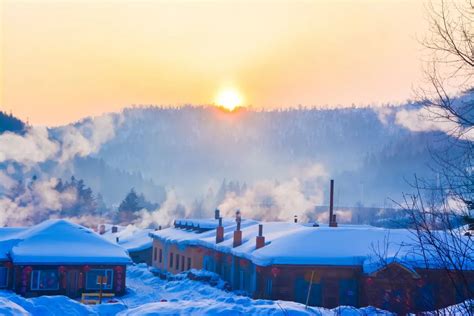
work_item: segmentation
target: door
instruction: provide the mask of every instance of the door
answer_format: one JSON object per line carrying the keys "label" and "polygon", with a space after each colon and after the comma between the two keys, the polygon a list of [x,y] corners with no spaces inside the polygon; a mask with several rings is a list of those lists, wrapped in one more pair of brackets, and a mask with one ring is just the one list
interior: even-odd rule
{"label": "door", "polygon": [[358,307],[358,284],[356,280],[352,279],[345,279],[339,281],[339,304],[341,305]]}
{"label": "door", "polygon": [[79,296],[78,290],[78,286],[79,270],[68,270],[67,273],[67,282],[66,293],[68,297],[74,298]]}

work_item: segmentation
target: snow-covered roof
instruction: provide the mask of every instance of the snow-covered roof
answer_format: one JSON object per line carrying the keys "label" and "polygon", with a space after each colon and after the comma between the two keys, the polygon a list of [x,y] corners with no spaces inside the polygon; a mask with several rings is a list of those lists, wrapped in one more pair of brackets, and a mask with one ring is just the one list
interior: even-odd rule
{"label": "snow-covered roof", "polygon": [[[152,247],[152,238],[148,235],[154,230],[150,229],[141,229],[133,225],[124,226],[114,225],[105,224],[105,233],[101,236],[114,243],[117,243],[117,238],[119,239],[118,244],[129,252],[141,251]],[[115,226],[117,231],[113,233],[111,228]]]}
{"label": "snow-covered roof", "polygon": [[131,259],[123,248],[101,237],[89,229],[65,220],[57,219],[52,220],[48,220],[12,235],[10,240],[12,247],[9,252],[10,257],[15,264],[62,264],[66,265],[71,264],[126,264],[131,263]]}
{"label": "snow-covered roof", "polygon": [[423,259],[413,251],[414,239],[413,233],[406,229],[390,229],[380,228],[364,225],[341,225],[335,229],[327,226],[311,227],[303,224],[283,222],[263,222],[263,235],[265,239],[265,246],[256,250],[255,238],[258,234],[258,221],[242,220],[242,245],[233,248],[233,233],[236,224],[225,226],[224,241],[220,243],[215,243],[215,229],[201,233],[174,228],[170,228],[152,233],[153,236],[166,242],[173,242],[190,245],[198,245],[228,253],[251,260],[255,264],[263,266],[276,265],[325,265],[348,266],[362,266],[368,274],[378,269],[377,263],[383,259],[389,262],[396,261],[400,263],[405,262],[407,267],[425,267],[426,263]]}
{"label": "snow-covered roof", "polygon": [[8,254],[13,246],[19,241],[19,237],[16,236],[28,228],[20,227],[1,227],[0,230],[0,260],[3,261],[8,260]]}

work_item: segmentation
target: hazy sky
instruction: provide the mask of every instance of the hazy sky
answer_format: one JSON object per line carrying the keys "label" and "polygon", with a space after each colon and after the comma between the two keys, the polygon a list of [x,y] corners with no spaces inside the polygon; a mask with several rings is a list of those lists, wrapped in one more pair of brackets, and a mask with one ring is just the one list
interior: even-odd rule
{"label": "hazy sky", "polygon": [[246,104],[266,108],[302,105],[326,105],[397,102],[413,96],[412,88],[420,83],[422,51],[418,41],[427,29],[422,0],[404,1],[383,0],[311,1],[160,1],[90,0],[44,1],[1,0],[2,49],[0,109],[9,111],[35,124],[57,125],[104,112],[117,110],[130,104],[210,104],[222,88],[232,87],[240,92]]}

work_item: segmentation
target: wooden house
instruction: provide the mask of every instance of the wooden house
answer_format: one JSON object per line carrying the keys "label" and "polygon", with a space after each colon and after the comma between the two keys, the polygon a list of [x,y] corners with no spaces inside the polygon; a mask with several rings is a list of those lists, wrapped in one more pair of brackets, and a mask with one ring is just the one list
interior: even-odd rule
{"label": "wooden house", "polygon": [[[5,235],[6,228],[0,229],[0,249],[4,257],[3,266],[7,269],[5,273],[7,277],[6,288],[27,297],[43,295],[66,295],[73,298],[77,297],[84,293],[98,292],[100,285],[105,293],[124,294],[126,287],[126,265],[131,263],[130,258],[125,250],[119,246],[106,240],[87,228],[77,225],[65,220],[49,220],[32,227]],[[102,285],[98,284],[98,276],[107,278]]]}
{"label": "wooden house", "polygon": [[[470,290],[457,288],[449,282],[450,272],[433,265],[428,267],[410,250],[413,235],[406,229],[391,230],[369,226],[337,225],[334,216],[332,225],[315,227],[299,223],[271,222],[261,223],[249,220],[233,221],[229,219],[206,219],[206,229],[201,228],[203,220],[178,220],[173,227],[151,233],[154,249],[153,267],[168,273],[179,273],[193,268],[209,270],[218,274],[229,283],[232,289],[242,291],[252,297],[279,300],[290,300],[316,306],[331,308],[342,305],[359,307],[371,305],[402,314],[409,312],[426,311],[451,305],[472,297],[474,286],[474,269],[465,272]],[[386,246],[383,261],[379,259],[373,245]],[[400,245],[407,246],[401,250]]]}

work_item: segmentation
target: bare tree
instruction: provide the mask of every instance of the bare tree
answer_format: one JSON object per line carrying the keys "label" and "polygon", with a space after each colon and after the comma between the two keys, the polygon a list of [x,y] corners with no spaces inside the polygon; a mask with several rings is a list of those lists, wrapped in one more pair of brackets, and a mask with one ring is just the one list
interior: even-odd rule
{"label": "bare tree", "polygon": [[[419,259],[418,266],[426,271],[437,270],[440,279],[444,280],[443,287],[453,289],[459,299],[464,313],[474,315],[473,308],[467,299],[474,298],[474,271],[474,237],[469,235],[469,224],[474,224],[472,213],[474,209],[474,161],[473,157],[474,123],[474,0],[447,1],[443,0],[435,0],[426,6],[430,27],[428,35],[422,42],[430,56],[424,69],[428,85],[417,92],[419,101],[425,113],[425,119],[441,125],[448,135],[444,142],[448,145],[444,148],[432,149],[433,169],[437,175],[437,179],[415,179],[413,184],[415,194],[406,195],[404,201],[397,203],[406,213],[409,220],[413,242],[405,252]],[[441,310],[436,314],[449,314],[453,311]]]}

